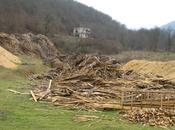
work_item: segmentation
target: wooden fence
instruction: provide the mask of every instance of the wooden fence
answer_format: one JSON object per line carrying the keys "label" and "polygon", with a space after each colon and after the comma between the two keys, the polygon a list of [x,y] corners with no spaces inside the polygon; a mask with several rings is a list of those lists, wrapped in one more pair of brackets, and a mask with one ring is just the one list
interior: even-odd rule
{"label": "wooden fence", "polygon": [[159,108],[171,110],[175,110],[175,91],[160,91],[154,90],[156,91],[150,90],[136,90],[120,89],[119,92],[119,103],[121,107],[121,109],[126,109],[124,108],[131,109],[132,109],[136,107],[139,108]]}

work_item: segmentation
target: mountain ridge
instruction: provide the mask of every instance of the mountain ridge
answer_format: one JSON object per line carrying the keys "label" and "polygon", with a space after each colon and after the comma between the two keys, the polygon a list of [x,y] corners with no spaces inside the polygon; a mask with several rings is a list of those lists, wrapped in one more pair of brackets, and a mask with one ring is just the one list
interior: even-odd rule
{"label": "mountain ridge", "polygon": [[175,20],[171,22],[169,22],[169,23],[162,26],[160,27],[163,29],[171,29],[175,30]]}

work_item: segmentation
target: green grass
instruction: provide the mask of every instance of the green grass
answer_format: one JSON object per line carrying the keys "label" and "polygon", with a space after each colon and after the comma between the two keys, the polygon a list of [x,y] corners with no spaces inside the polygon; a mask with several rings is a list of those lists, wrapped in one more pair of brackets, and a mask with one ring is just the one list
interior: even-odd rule
{"label": "green grass", "polygon": [[[122,120],[117,111],[101,111],[93,112],[73,110],[67,109],[65,108],[55,107],[50,104],[44,103],[36,103],[31,100],[29,95],[17,95],[13,93],[7,91],[7,89],[12,89],[24,92],[28,92],[31,88],[27,85],[29,82],[26,77],[26,72],[38,73],[49,69],[41,64],[43,63],[39,60],[33,60],[22,57],[25,59],[23,62],[32,63],[33,65],[30,64],[26,65],[20,65],[17,70],[11,70],[0,67],[0,130],[129,130],[161,130],[161,128],[150,127],[148,126],[144,126],[140,124],[135,124]],[[72,119],[77,115],[95,115],[100,117],[100,120],[96,120],[87,122],[76,122]]]}

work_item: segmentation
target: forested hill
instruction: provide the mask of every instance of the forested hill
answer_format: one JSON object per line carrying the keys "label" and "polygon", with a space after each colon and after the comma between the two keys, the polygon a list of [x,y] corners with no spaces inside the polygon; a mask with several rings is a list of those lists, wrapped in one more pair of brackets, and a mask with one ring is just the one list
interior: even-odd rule
{"label": "forested hill", "polygon": [[115,21],[109,16],[102,13],[92,8],[72,0],[0,0],[0,31],[14,33],[14,32],[21,33],[28,32],[30,31],[36,33],[40,33],[48,35],[49,34],[55,34],[59,33],[70,34],[72,31],[73,27],[80,26],[78,25],[86,26],[92,28],[94,37],[98,37],[111,39],[116,39],[118,35],[117,35],[120,30],[124,29],[123,25]]}
{"label": "forested hill", "polygon": [[[87,50],[87,48],[94,46],[93,50],[97,51],[97,47],[103,54],[105,50],[101,50],[108,48],[108,52],[115,52],[119,49],[140,50],[160,50],[175,51],[175,33],[172,33],[171,30],[162,30],[159,28],[154,28],[149,30],[145,29],[135,30],[128,30],[125,26],[114,20],[109,16],[92,8],[77,2],[73,0],[0,0],[0,31],[8,33],[24,33],[28,32],[44,34],[50,37],[55,34],[60,34],[64,36],[70,35],[72,33],[72,29],[80,25],[88,27],[92,29],[92,35],[95,40],[89,42],[88,40],[88,45],[83,48],[79,48],[82,50]],[[64,41],[61,42],[56,40],[56,44],[63,45]],[[65,44],[66,52],[68,47],[74,48],[72,46]],[[74,47],[76,51],[78,47]]]}

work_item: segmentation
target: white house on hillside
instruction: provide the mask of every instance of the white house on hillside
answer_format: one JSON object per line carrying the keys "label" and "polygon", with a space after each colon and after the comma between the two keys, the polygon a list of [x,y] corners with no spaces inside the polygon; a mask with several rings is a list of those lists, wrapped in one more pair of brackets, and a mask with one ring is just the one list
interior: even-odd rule
{"label": "white house on hillside", "polygon": [[75,29],[74,27],[73,34],[75,37],[84,38],[88,38],[89,37],[91,33],[91,29],[89,28],[80,27],[76,27]]}

